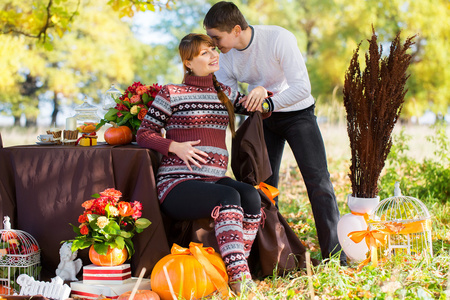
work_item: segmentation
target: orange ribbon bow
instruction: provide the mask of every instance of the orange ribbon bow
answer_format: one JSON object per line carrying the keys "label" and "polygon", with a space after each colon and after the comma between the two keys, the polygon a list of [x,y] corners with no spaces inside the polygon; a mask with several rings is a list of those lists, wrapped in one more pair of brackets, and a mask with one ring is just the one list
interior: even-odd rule
{"label": "orange ribbon bow", "polygon": [[363,216],[366,223],[368,223],[369,218],[369,214],[367,213],[361,213],[352,211],[350,212],[354,215],[361,216]]}
{"label": "orange ribbon bow", "polygon": [[260,182],[258,186],[257,184],[254,188],[262,190],[264,193],[270,200],[274,205],[276,204],[274,198],[278,196],[279,194],[279,190],[276,188],[263,182]]}
{"label": "orange ribbon bow", "polygon": [[220,272],[221,266],[217,264],[217,262],[208,258],[209,254],[215,253],[215,250],[211,247],[203,247],[203,243],[197,243],[191,242],[188,249],[180,246],[174,243],[171,250],[171,254],[185,254],[187,255],[192,254],[198,261],[203,267],[210,279],[213,284],[222,296],[223,299],[228,298],[229,292],[228,288],[228,284],[225,278],[227,278],[227,274],[224,272]]}
{"label": "orange ribbon bow", "polygon": [[[358,270],[359,270],[371,261],[375,267],[378,263],[377,250],[378,245],[384,245],[386,242],[386,237],[391,234],[406,234],[422,232],[431,229],[431,220],[429,219],[406,223],[392,222],[378,222],[370,221],[373,227],[378,228],[373,230],[369,230],[369,227],[365,230],[349,232],[348,236],[353,242],[358,243],[364,239],[369,249],[370,256],[363,261],[358,266]],[[367,214],[352,212],[352,214],[364,216],[366,223],[370,222]]]}
{"label": "orange ribbon bow", "polygon": [[378,261],[377,253],[376,251],[377,247],[377,243],[384,245],[386,241],[386,234],[378,230],[369,230],[369,227],[367,230],[357,231],[350,232],[348,235],[352,241],[356,243],[360,243],[364,238],[369,250],[370,256],[363,261],[358,265],[358,271],[372,260],[373,265],[377,267]]}

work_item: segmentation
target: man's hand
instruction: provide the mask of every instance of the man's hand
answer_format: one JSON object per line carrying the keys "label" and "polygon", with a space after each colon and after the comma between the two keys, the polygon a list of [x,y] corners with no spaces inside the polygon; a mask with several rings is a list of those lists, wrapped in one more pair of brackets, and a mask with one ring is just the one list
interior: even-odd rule
{"label": "man's hand", "polygon": [[263,87],[261,86],[257,86],[259,87],[254,88],[248,95],[244,97],[239,101],[244,107],[248,112],[258,111],[262,112],[262,103],[268,96],[267,90]]}

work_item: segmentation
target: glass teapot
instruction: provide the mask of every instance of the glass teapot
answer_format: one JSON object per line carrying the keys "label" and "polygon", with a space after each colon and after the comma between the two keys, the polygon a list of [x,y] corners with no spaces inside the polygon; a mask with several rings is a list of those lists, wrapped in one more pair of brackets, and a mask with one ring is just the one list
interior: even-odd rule
{"label": "glass teapot", "polygon": [[79,106],[75,108],[76,114],[73,116],[76,118],[77,126],[77,130],[81,133],[91,133],[96,131],[96,127],[101,119],[97,114],[97,107],[91,105],[85,101],[84,103]]}

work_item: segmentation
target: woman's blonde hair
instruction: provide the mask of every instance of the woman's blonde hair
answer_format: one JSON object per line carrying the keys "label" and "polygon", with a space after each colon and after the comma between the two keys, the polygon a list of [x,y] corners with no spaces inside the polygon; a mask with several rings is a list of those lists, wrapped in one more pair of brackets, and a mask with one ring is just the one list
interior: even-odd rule
{"label": "woman's blonde hair", "polygon": [[[180,42],[179,47],[179,52],[181,60],[183,64],[184,73],[183,84],[187,76],[191,75],[192,71],[186,66],[185,62],[191,60],[195,57],[199,55],[203,44],[209,47],[214,47],[214,42],[209,36],[204,34],[190,33],[183,38]],[[215,75],[213,73],[213,81],[214,87],[217,92],[218,97],[222,104],[225,105],[229,115],[229,124],[232,135],[234,138],[235,132],[235,121],[234,106],[226,95],[223,91],[221,86],[217,80]]]}

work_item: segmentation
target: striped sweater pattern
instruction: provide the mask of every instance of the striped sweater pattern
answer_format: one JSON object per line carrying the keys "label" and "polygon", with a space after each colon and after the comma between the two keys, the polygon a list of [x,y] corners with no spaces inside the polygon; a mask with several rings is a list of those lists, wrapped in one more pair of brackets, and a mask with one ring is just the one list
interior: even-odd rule
{"label": "striped sweater pattern", "polygon": [[[154,100],[137,133],[137,141],[140,146],[158,151],[163,155],[156,177],[159,201],[162,203],[167,195],[174,186],[186,180],[199,180],[209,182],[215,182],[224,177],[228,167],[228,153],[225,142],[227,126],[229,122],[229,117],[226,108],[220,101],[213,85],[212,74],[204,77],[188,76],[183,84],[169,84],[164,86]],[[176,155],[168,151],[171,141],[179,142],[196,141],[201,140],[195,147],[207,153],[206,163],[199,162],[201,169],[191,164],[192,172],[188,169],[184,162]],[[222,89],[234,105],[236,113],[241,113],[244,109],[238,102],[244,95],[221,84]],[[167,133],[165,139],[161,134],[163,127]]]}

